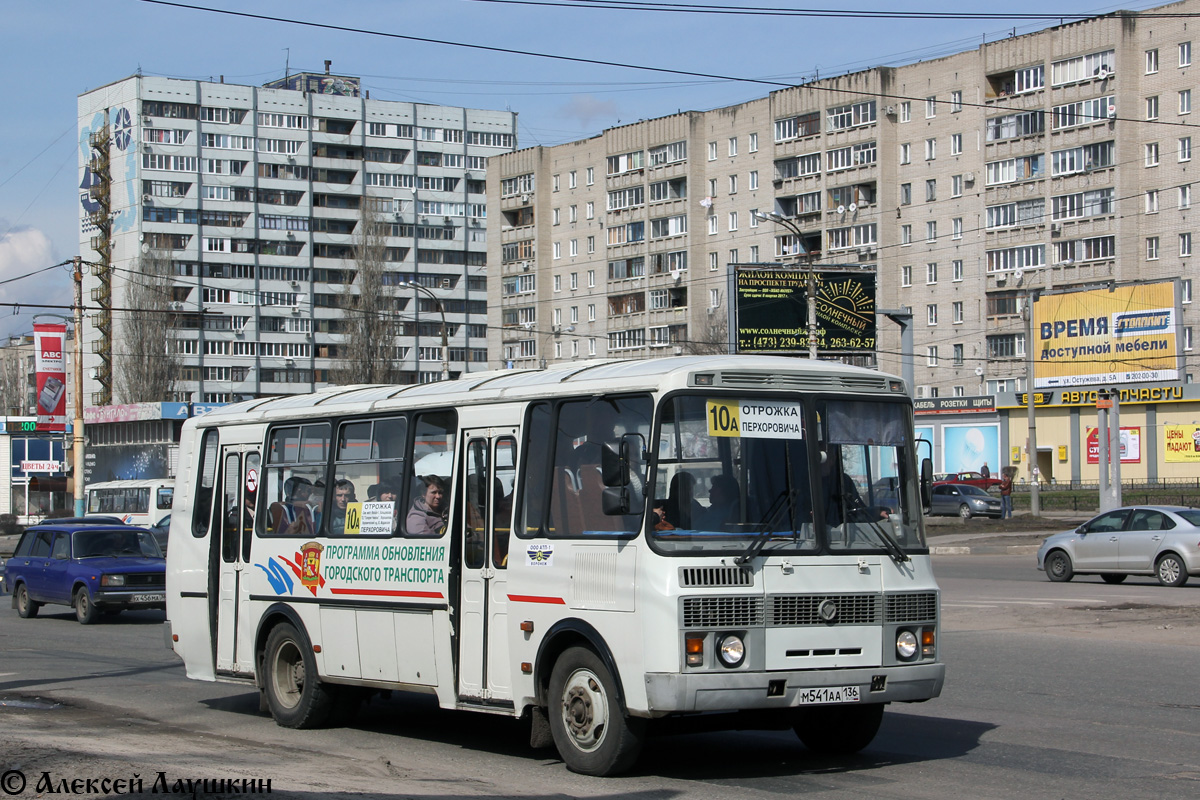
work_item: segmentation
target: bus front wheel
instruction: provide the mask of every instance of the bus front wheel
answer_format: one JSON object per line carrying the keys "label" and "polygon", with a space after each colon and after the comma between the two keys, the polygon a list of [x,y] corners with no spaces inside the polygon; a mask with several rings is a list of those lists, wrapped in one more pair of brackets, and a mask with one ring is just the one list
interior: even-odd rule
{"label": "bus front wheel", "polygon": [[793,727],[798,736],[807,748],[817,753],[846,755],[856,753],[868,746],[875,737],[882,722],[884,703],[829,705],[810,706],[796,709],[793,720]]}
{"label": "bus front wheel", "polygon": [[644,738],[645,720],[625,717],[618,700],[616,682],[602,660],[591,650],[581,647],[572,647],[563,652],[556,662],[551,673],[548,716],[555,745],[568,768],[575,772],[597,776],[611,776],[627,770],[637,760]]}
{"label": "bus front wheel", "polygon": [[273,717],[280,726],[299,729],[320,727],[328,721],[331,712],[332,698],[327,688],[320,682],[311,648],[306,639],[291,624],[281,623],[272,630],[267,639],[264,660],[264,682],[267,704]]}

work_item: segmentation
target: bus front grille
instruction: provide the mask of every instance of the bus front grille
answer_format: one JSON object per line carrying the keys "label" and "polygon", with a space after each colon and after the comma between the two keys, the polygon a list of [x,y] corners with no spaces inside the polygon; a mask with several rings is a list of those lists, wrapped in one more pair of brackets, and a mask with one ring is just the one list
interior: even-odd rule
{"label": "bus front grille", "polygon": [[[840,594],[836,595],[784,595],[772,597],[768,624],[775,627],[835,624],[846,625],[862,625],[879,624],[881,620],[881,603],[879,594]],[[833,616],[822,616],[822,606],[828,601],[833,604],[825,607],[825,613]]]}
{"label": "bus front grille", "polygon": [[763,598],[759,596],[714,596],[712,597],[693,597],[683,598],[683,627],[688,628],[740,628],[763,625]]}
{"label": "bus front grille", "polygon": [[932,592],[915,593],[889,594],[886,598],[886,618],[888,623],[905,623],[933,621],[937,621],[937,594]]}

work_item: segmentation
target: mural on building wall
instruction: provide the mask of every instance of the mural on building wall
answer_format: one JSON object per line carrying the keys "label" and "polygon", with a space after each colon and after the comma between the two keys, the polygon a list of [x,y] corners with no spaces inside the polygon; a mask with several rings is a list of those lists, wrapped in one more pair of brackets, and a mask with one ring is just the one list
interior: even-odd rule
{"label": "mural on building wall", "polygon": [[998,474],[1000,465],[999,424],[960,425],[943,425],[942,430],[942,472],[979,471],[985,462],[993,474]]}

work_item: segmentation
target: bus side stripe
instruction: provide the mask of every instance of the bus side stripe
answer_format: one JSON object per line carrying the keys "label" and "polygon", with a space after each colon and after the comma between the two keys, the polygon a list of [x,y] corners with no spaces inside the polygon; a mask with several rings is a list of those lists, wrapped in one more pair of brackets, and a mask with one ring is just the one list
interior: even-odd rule
{"label": "bus side stripe", "polygon": [[354,589],[338,588],[330,588],[331,594],[346,595],[380,596],[395,597],[418,597],[425,598],[442,599],[443,595],[439,592],[419,591]]}
{"label": "bus side stripe", "polygon": [[531,596],[523,595],[508,595],[508,599],[512,602],[541,603],[544,604],[556,604],[565,605],[565,601],[561,598],[555,597]]}

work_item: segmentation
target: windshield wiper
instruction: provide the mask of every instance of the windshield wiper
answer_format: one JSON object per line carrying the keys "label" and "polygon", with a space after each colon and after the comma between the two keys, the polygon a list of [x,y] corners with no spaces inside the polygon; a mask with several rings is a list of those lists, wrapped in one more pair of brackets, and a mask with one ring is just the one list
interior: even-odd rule
{"label": "windshield wiper", "polygon": [[897,540],[879,523],[868,519],[867,524],[871,530],[875,532],[893,562],[898,565],[911,560],[910,558]]}
{"label": "windshield wiper", "polygon": [[[768,509],[755,533],[754,538],[744,552],[734,560],[740,566],[746,564],[764,548],[772,533],[778,533],[771,530],[777,520],[783,512],[791,507],[793,498],[797,495],[795,489],[782,491]],[[797,532],[793,530],[791,535],[796,536]]]}

